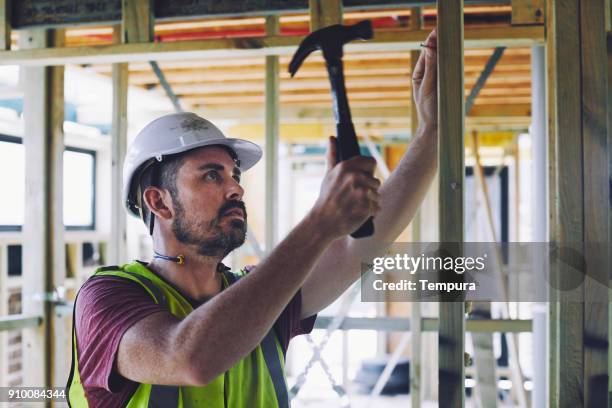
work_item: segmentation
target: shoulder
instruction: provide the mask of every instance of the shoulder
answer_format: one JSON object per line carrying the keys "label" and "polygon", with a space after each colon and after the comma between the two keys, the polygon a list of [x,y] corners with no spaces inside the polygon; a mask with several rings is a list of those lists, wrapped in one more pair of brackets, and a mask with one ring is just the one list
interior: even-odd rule
{"label": "shoulder", "polygon": [[111,379],[118,379],[113,369],[113,365],[120,341],[126,331],[136,323],[152,313],[164,311],[141,285],[127,278],[111,275],[94,275],[84,283],[78,294],[75,307],[75,323],[76,346],[78,355],[79,373],[84,386],[109,391],[114,383]]}
{"label": "shoulder", "polygon": [[154,301],[151,297],[141,285],[129,279],[123,277],[111,275],[94,275],[84,283],[79,291],[76,301],[76,306],[77,316],[90,313],[94,311],[99,312],[108,309],[114,309],[119,306],[127,303],[136,301],[149,303]]}
{"label": "shoulder", "polygon": [[157,304],[154,298],[138,283],[127,278],[111,275],[94,275],[83,284],[77,296],[75,307],[75,326],[77,337],[81,344],[85,344],[98,337],[102,328],[108,337],[113,330],[122,333],[135,322],[151,313],[164,310],[163,306]]}

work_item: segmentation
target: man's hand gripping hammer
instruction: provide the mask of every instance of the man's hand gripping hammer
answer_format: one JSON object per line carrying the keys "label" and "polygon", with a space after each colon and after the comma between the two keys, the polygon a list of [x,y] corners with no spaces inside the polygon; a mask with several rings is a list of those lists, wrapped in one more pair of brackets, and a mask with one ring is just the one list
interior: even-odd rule
{"label": "man's hand gripping hammer", "polygon": [[[303,40],[295,53],[289,65],[289,72],[293,77],[305,59],[314,51],[320,49],[324,57],[330,80],[332,98],[337,130],[338,156],[338,161],[347,160],[355,156],[360,155],[360,151],[352,120],[346,92],[342,60],[344,44],[357,39],[367,40],[372,38],[373,34],[371,22],[366,20],[350,26],[337,24],[314,31]],[[370,237],[374,232],[373,218],[371,217],[357,230],[350,235],[355,238]]]}

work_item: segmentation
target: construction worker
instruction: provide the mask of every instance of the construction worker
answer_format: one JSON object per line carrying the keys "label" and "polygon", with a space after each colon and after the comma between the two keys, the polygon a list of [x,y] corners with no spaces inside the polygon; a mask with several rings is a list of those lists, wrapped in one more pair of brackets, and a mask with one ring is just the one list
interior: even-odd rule
{"label": "construction worker", "polygon": [[[169,114],[153,121],[140,132],[128,150],[124,167],[124,200],[129,212],[142,218],[153,237],[154,260],[101,268],[82,286],[75,302],[72,368],[68,384],[71,407],[241,407],[268,408],[290,406],[284,374],[285,353],[291,337],[312,331],[316,314],[331,303],[360,276],[361,254],[382,248],[397,237],[413,217],[435,175],[437,138],[436,39],[434,32],[428,38],[412,78],[420,125],[408,151],[383,186],[374,176],[375,160],[360,156],[341,163],[335,163],[335,138],[329,138],[328,167],[317,201],[301,222],[254,269],[237,274],[229,272],[220,261],[245,241],[247,218],[240,178],[262,155],[261,149],[251,142],[228,138],[210,122],[192,113]],[[348,235],[371,216],[375,216],[375,235],[355,240]]]}

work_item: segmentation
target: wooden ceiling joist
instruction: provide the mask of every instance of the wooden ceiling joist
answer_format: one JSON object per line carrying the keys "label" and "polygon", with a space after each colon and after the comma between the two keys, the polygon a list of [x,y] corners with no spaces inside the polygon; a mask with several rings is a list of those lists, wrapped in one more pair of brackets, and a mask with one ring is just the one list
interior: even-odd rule
{"label": "wooden ceiling joist", "polygon": [[[177,95],[190,94],[243,94],[251,92],[263,92],[263,85],[260,80],[252,81],[215,81],[212,77],[205,81],[198,81],[173,85],[173,90]],[[346,80],[347,89],[351,94],[367,90],[407,91],[411,88],[409,78],[402,76],[389,76],[374,79],[370,77],[355,78],[351,77]],[[480,95],[519,94],[530,94],[531,90],[530,83],[520,76],[517,81],[509,81],[508,78],[501,77],[492,79],[492,84],[481,91]],[[281,93],[287,93],[301,91],[315,94],[319,92],[329,94],[329,83],[322,79],[297,81],[287,80],[281,81],[280,86]],[[466,94],[469,93],[470,86],[476,83],[473,77],[468,80],[466,78]]]}
{"label": "wooden ceiling joist", "polygon": [[[202,40],[153,43],[121,44],[102,46],[4,51],[0,52],[0,65],[21,65],[28,66],[133,62],[138,61],[210,58],[248,57],[271,55],[291,55],[303,37],[300,36],[269,36],[261,37]],[[527,46],[542,42],[544,37],[543,27],[535,27],[473,28],[465,30],[465,48],[484,48],[501,45],[510,47]],[[345,45],[347,53],[354,51],[404,51],[418,48],[423,39],[427,36],[428,30],[408,31],[376,32],[373,39],[367,42],[356,42]]]}
{"label": "wooden ceiling joist", "polygon": [[[241,81],[263,80],[264,74],[259,67],[248,69],[232,70],[220,68],[214,69],[163,70],[170,83],[179,85],[190,83],[206,83],[210,82],[219,83],[237,81]],[[391,78],[400,81],[410,81],[410,68],[398,64],[396,67],[382,68],[361,68],[347,70],[347,79],[357,80],[362,79],[378,83],[384,83]],[[530,70],[524,66],[502,66],[496,67],[496,74],[508,74],[515,78],[522,78],[524,83],[530,84]],[[130,72],[130,84],[138,86],[156,86],[158,82],[154,74],[146,71]],[[320,69],[306,69],[299,79],[294,80],[298,83],[308,80],[326,80],[324,71]],[[466,67],[466,77],[477,75],[481,68],[477,67]],[[289,80],[289,74],[281,71],[281,80]]]}
{"label": "wooden ceiling joist", "polygon": [[[220,105],[224,104],[230,106],[253,104],[263,104],[265,95],[261,94],[253,94],[233,95],[229,96],[224,94],[208,95],[195,95],[187,94],[179,95],[181,101],[191,104],[195,104],[199,102],[205,105],[207,104]],[[359,101],[366,102],[373,102],[384,101],[388,102],[409,100],[410,95],[409,92],[390,91],[388,92],[360,92],[348,93],[351,99],[351,103]],[[319,102],[331,104],[331,95],[323,93],[316,94],[306,92],[290,94],[285,93],[280,95],[280,101],[283,103],[314,103]],[[480,95],[476,102],[485,103],[490,105],[501,104],[529,104],[531,100],[530,96],[497,96],[489,97]]]}
{"label": "wooden ceiling joist", "polygon": [[[264,103],[265,56],[277,55],[279,62],[279,97],[282,104],[292,108],[319,109],[330,106],[329,84],[322,55],[317,51],[303,64],[299,78],[289,79],[287,65],[295,48],[308,28],[307,0],[270,1],[260,0],[251,2],[243,15],[232,11],[236,6],[231,2],[215,2],[211,0],[197,0],[188,7],[183,2],[155,1],[154,41],[144,41],[140,43],[114,44],[109,41],[112,31],[112,26],[86,26],[83,22],[107,24],[113,20],[100,20],[101,13],[83,11],[95,0],[84,0],[61,16],[71,26],[69,19],[80,13],[89,15],[66,30],[67,41],[65,48],[0,52],[0,64],[44,65],[57,64],[81,64],[91,72],[110,76],[112,63],[129,61],[129,83],[158,93],[162,92],[157,75],[152,71],[150,61],[156,61],[170,87],[187,109],[226,109],[231,106],[236,115],[244,109],[253,110]],[[344,56],[347,85],[352,104],[357,109],[373,108],[391,112],[410,107],[411,69],[410,51],[417,49],[430,30],[411,23],[414,11],[420,6],[427,27],[435,23],[437,11],[433,1],[344,0],[344,22],[349,23],[366,18],[374,19],[375,37],[372,41],[351,43],[346,47]],[[497,6],[486,0],[466,4],[464,68],[465,94],[472,88],[495,47],[502,45],[508,47],[476,101],[473,114],[488,117],[492,115],[528,116],[531,93],[530,61],[531,45],[544,42],[543,26],[513,27],[508,25],[512,9],[507,1],[498,2]],[[256,33],[265,29],[266,10],[271,8],[280,13],[279,20],[280,34],[268,35]],[[51,24],[66,0],[54,0],[54,7],[32,24]],[[24,10],[46,4],[47,0],[26,0],[17,6]],[[176,13],[170,22],[166,13],[169,9],[185,11],[191,17],[187,19]],[[106,2],[106,12],[112,14],[113,4],[120,8],[121,1]],[[199,18],[196,12],[209,7],[206,18]],[[18,9],[12,17],[21,15]]]}
{"label": "wooden ceiling joist", "polygon": [[[244,61],[224,59],[220,58],[213,62],[209,60],[177,61],[163,61],[158,64],[167,73],[177,72],[196,75],[206,73],[217,75],[236,73],[248,75],[256,71],[263,71],[263,58],[249,59]],[[375,74],[378,69],[390,69],[410,71],[410,60],[402,58],[392,59],[381,57],[380,59],[370,60],[350,60],[345,61],[347,76],[358,70],[366,72],[371,71]],[[514,56],[503,56],[499,66],[495,69],[510,71],[523,71],[531,69],[529,63],[530,59],[529,55],[522,55]],[[488,59],[484,57],[466,57],[465,62],[466,72],[481,71]],[[301,72],[312,71],[325,72],[323,61],[305,61],[300,70],[300,77],[309,74]],[[149,64],[140,62],[130,63],[130,75],[146,73],[151,73]],[[90,71],[105,74],[110,73],[110,64],[92,65],[87,67]],[[287,77],[287,63],[281,63],[280,75]]]}

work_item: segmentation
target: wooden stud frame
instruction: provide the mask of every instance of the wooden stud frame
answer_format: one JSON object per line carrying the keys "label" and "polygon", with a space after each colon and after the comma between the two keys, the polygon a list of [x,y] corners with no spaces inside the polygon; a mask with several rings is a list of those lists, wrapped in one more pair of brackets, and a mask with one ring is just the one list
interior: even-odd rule
{"label": "wooden stud frame", "polygon": [[[25,64],[25,116],[38,120],[27,120],[24,141],[27,163],[26,221],[24,227],[25,251],[45,255],[25,258],[23,274],[28,286],[24,296],[24,313],[45,316],[45,324],[24,331],[24,344],[29,357],[23,368],[31,385],[56,384],[61,374],[52,370],[66,355],[47,352],[60,343],[54,336],[50,305],[41,299],[63,280],[63,224],[61,216],[61,168],[63,105],[63,68],[42,68],[53,64],[142,61],[153,59],[200,58],[204,56],[276,55],[292,53],[301,37],[281,37],[273,33],[266,37],[255,39],[209,40],[156,44],[152,42],[152,17],[150,1],[140,0],[133,3],[124,0],[124,44],[99,47],[47,48],[52,42],[45,31],[20,32],[25,39],[19,51],[0,51],[0,64]],[[610,270],[608,260],[590,252],[589,242],[609,242],[611,226],[609,210],[610,138],[607,126],[612,123],[608,100],[610,83],[601,84],[601,78],[607,78],[605,62],[606,42],[601,33],[609,22],[602,20],[609,13],[603,0],[548,0],[549,32],[548,50],[550,63],[549,92],[552,122],[549,129],[554,148],[550,157],[555,169],[552,173],[551,196],[552,215],[551,234],[556,242],[566,244],[595,262],[586,272],[598,275]],[[439,0],[439,23],[440,229],[441,241],[463,242],[463,95],[462,52],[464,46],[529,45],[544,40],[542,27],[529,27],[473,29],[463,32],[462,1]],[[552,308],[553,359],[550,406],[605,406],[608,395],[602,397],[601,380],[608,375],[608,349],[600,341],[608,335],[609,308],[591,304],[572,304],[560,302]],[[465,325],[463,302],[440,304],[440,406],[464,406],[463,357]],[[372,42],[356,45],[357,49],[416,49],[428,32],[421,30],[411,32],[379,33]],[[123,102],[127,86],[127,71],[123,63],[113,81],[118,90],[114,100],[114,128],[121,129],[125,124]],[[10,25],[7,18],[9,1],[1,1],[0,34],[2,49],[10,48]],[[138,18],[151,18],[144,31],[130,31]],[[570,279],[569,272],[561,270],[561,279]],[[608,40],[608,60],[612,54],[612,46]],[[584,295],[597,288],[586,286]],[[118,148],[114,158],[122,156]]]}
{"label": "wooden stud frame", "polygon": [[11,46],[11,22],[10,18],[11,14],[11,0],[0,0],[0,50],[10,50]]}
{"label": "wooden stud frame", "polygon": [[560,248],[566,248],[585,260],[585,270],[578,271],[561,263],[556,271],[559,285],[572,284],[583,272],[587,278],[584,285],[572,292],[559,290],[557,301],[551,302],[549,350],[551,356],[549,368],[550,387],[548,404],[552,407],[577,406],[608,407],[608,322],[609,318],[608,291],[591,282],[609,282],[609,254],[602,245],[610,242],[609,153],[607,122],[608,109],[607,100],[605,0],[558,0],[548,2],[548,19],[549,102],[551,122],[549,129],[549,138],[554,145],[551,158],[555,165],[551,173],[551,240]]}
{"label": "wooden stud frame", "polygon": [[[44,323],[40,326],[22,330],[25,354],[29,355],[24,361],[23,371],[27,386],[40,386],[44,384],[59,385],[64,382],[67,374],[63,368],[71,353],[63,347],[66,339],[65,332],[58,318],[54,317],[49,299],[55,287],[62,286],[65,278],[65,268],[62,179],[64,146],[63,141],[64,100],[63,87],[64,67],[34,67],[22,69],[24,89],[24,139],[26,170],[26,205],[23,232],[24,240],[23,278],[24,282],[23,297],[23,314],[44,316]],[[48,47],[61,44],[61,36],[42,30],[21,33],[20,39],[21,47]]]}
{"label": "wooden stud frame", "polygon": [[[118,63],[112,65],[112,77],[113,99],[111,137],[111,177],[112,181],[111,204],[111,216],[109,250],[109,259],[105,260],[108,264],[121,264],[127,258],[127,239],[126,214],[122,198],[122,167],[127,148],[127,119],[128,85],[128,63]],[[120,26],[114,26],[114,42],[120,42],[122,35]]]}
{"label": "wooden stud frame", "polygon": [[511,20],[513,25],[539,25],[544,23],[545,17],[545,0],[511,0],[512,11]]}
{"label": "wooden stud frame", "polygon": [[[421,382],[422,376],[422,329],[421,324],[422,310],[422,306],[420,302],[413,302],[410,306],[410,319],[412,323],[411,332],[411,340],[410,344],[411,350],[410,382],[411,408],[420,408],[423,390]],[[416,137],[418,126],[418,114],[414,100],[415,96],[413,92],[414,88],[412,85],[410,91],[410,121],[411,129],[410,138]],[[416,213],[411,223],[412,237],[412,242],[421,242],[421,219],[422,215],[420,209]],[[410,27],[413,31],[422,29],[423,23],[423,16],[420,8],[412,8],[410,18]],[[414,50],[410,52],[411,74],[411,79],[420,54],[420,50]]]}
{"label": "wooden stud frame", "polygon": [[[464,240],[464,213],[463,209],[464,169],[464,119],[465,115],[463,69],[463,0],[438,0],[438,139],[439,187],[439,228],[440,242],[461,244]],[[438,400],[441,407],[463,407],[465,403],[464,380],[464,350],[465,334],[464,301],[442,301],[440,305],[440,325],[438,337],[439,358],[438,383]],[[453,253],[456,257],[461,254]]]}
{"label": "wooden stud frame", "polygon": [[[608,402],[608,384],[609,378],[608,355],[608,289],[610,265],[609,260],[610,255],[609,226],[605,221],[609,216],[611,191],[610,176],[608,172],[608,158],[609,150],[607,128],[607,59],[605,9],[606,5],[605,0],[580,0],[581,102],[582,129],[583,199],[584,254],[586,261],[586,274],[588,278],[584,287],[583,357],[584,363],[584,377],[583,404],[588,407],[606,407]],[[603,287],[600,282],[606,283]]]}
{"label": "wooden stud frame", "polygon": [[149,43],[153,41],[154,31],[154,20],[151,0],[122,0],[122,43]]}
{"label": "wooden stud frame", "polygon": [[[608,173],[611,178],[612,176],[612,108],[612,38],[609,34],[607,37],[607,107],[607,127],[608,163]],[[608,345],[612,339],[612,301],[608,310]],[[608,211],[608,242],[612,242],[612,211]],[[612,381],[609,381],[608,390],[609,399],[608,400],[608,407],[612,407]],[[608,368],[612,367],[612,353],[608,349]],[[605,20],[609,23],[610,16],[608,14]],[[612,202],[610,202],[608,206],[612,206]],[[608,372],[608,376],[610,376],[610,372]],[[608,12],[610,8],[608,5]]]}
{"label": "wooden stud frame", "polygon": [[336,24],[342,24],[342,0],[309,0],[310,22],[310,30],[311,32],[321,28]]}
{"label": "wooden stud frame", "polygon": [[[266,205],[265,230],[265,237],[266,251],[268,254],[277,242],[277,231],[279,210],[278,209],[278,165],[279,125],[280,121],[279,116],[279,84],[280,80],[279,71],[279,56],[269,55],[266,59],[265,106],[265,161],[266,169],[265,199]],[[268,16],[266,19],[266,29],[268,35],[278,35],[280,27],[278,16]]]}

